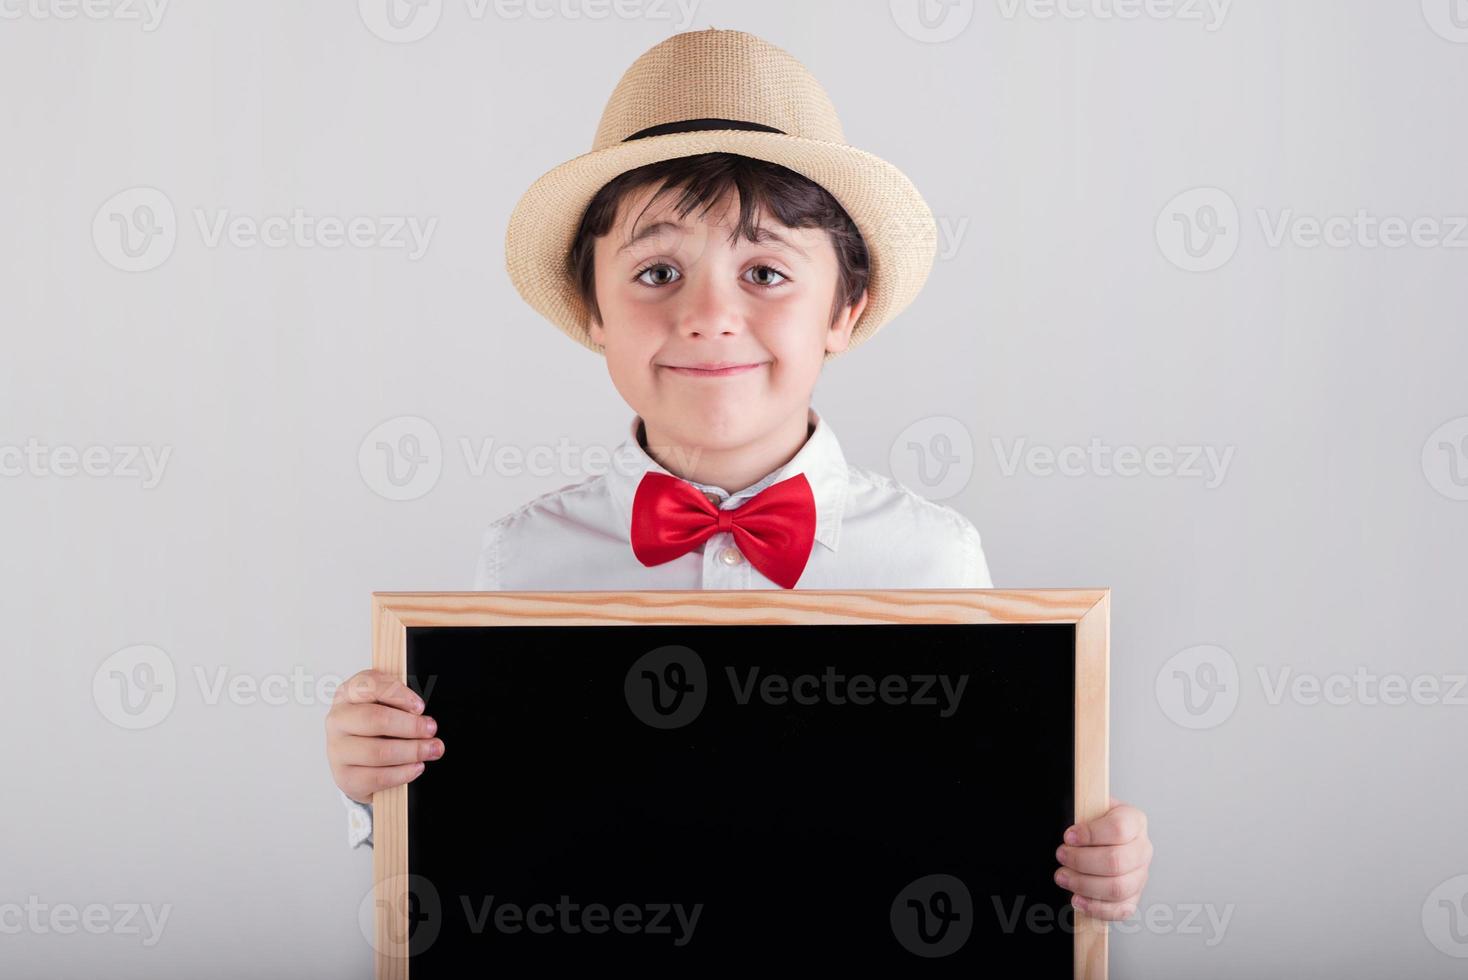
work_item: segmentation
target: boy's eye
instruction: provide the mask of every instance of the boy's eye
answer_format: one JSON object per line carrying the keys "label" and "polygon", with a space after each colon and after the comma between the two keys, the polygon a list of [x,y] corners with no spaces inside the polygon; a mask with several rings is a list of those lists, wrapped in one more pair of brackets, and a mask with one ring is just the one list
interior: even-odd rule
{"label": "boy's eye", "polygon": [[749,271],[756,274],[763,273],[767,273],[768,275],[778,277],[778,281],[756,281],[755,285],[768,286],[776,286],[781,282],[789,278],[783,273],[772,267],[765,265],[760,265],[753,268]]}
{"label": "boy's eye", "polygon": [[[634,279],[650,286],[662,286],[674,280],[668,276],[677,276],[676,270],[666,263],[655,263],[640,270]],[[657,273],[657,281],[649,282],[644,278],[650,273]]]}

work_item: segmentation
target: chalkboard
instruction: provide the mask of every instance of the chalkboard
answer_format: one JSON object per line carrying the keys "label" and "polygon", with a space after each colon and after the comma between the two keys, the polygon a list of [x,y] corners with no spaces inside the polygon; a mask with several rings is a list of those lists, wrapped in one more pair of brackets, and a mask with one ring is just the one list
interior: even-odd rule
{"label": "chalkboard", "polygon": [[754,971],[956,976],[1012,968],[1032,977],[1105,977],[1105,925],[1076,912],[1053,878],[1055,849],[1070,823],[1100,815],[1106,801],[1106,592],[909,590],[828,592],[827,591],[375,594],[375,665],[403,677],[425,700],[448,750],[420,778],[374,800],[378,976],[425,978],[459,976],[469,966],[505,976],[579,974],[618,968],[667,975],[747,975]]}

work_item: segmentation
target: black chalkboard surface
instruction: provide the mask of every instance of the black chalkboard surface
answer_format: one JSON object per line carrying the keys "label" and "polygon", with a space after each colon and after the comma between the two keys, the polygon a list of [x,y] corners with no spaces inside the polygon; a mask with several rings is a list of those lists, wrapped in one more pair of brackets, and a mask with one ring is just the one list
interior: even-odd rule
{"label": "black chalkboard surface", "polygon": [[[422,695],[446,745],[445,756],[407,787],[401,844],[386,843],[379,811],[377,852],[406,851],[395,870],[406,875],[405,947],[378,969],[418,978],[458,976],[470,967],[509,977],[622,969],[667,976],[747,975],[753,971],[956,976],[997,969],[1031,977],[1098,976],[1093,961],[1065,892],[1053,882],[1055,847],[1077,815],[1077,753],[1095,756],[1077,736],[1078,638],[1095,631],[1074,621],[933,622],[910,616],[918,596],[983,597],[994,593],[900,591],[826,594],[832,602],[867,603],[868,622],[834,622],[787,607],[781,616],[749,616],[751,593],[686,593],[671,623],[664,593],[560,593],[499,593],[469,599],[498,605],[499,622],[401,622],[402,676]],[[605,613],[607,597],[660,604],[613,622],[587,623],[586,608]],[[878,597],[895,597],[904,615],[882,619]],[[740,606],[692,609],[729,594],[744,597]]]}

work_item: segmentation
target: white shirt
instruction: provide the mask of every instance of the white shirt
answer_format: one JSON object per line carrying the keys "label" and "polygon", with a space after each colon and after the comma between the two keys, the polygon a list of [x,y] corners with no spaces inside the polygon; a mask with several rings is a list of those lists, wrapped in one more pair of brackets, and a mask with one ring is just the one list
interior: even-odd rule
{"label": "white shirt", "polygon": [[[696,589],[780,589],[752,566],[738,550],[731,532],[717,532],[688,554],[659,565],[645,567],[633,553],[630,541],[632,505],[639,481],[648,470],[675,476],[652,458],[637,440],[641,417],[633,415],[626,440],[615,450],[607,472],[539,496],[491,524],[484,532],[474,591]],[[803,472],[813,492],[817,519],[814,545],[796,589],[990,588],[990,580],[977,529],[954,509],[925,499],[887,476],[849,465],[829,424],[811,407],[807,417],[814,430],[792,460],[755,483],[737,491],[687,480],[721,509],[733,509],[767,487]]]}
{"label": "white shirt", "polygon": [[[642,419],[634,414],[628,426],[628,437],[614,452],[607,472],[538,496],[491,524],[483,534],[473,591],[694,590],[780,589],[741,555],[730,532],[716,532],[689,553],[656,566],[644,566],[632,552],[630,532],[632,504],[639,481],[648,470],[672,475],[643,449],[637,437]],[[816,508],[815,542],[796,589],[992,588],[977,528],[955,509],[926,499],[887,476],[848,464],[829,424],[812,408],[807,411],[812,434],[790,461],[750,486],[731,493],[728,489],[686,480],[721,509],[733,509],[768,486],[803,472],[811,488]],[[349,841],[355,846],[371,838],[371,809],[343,796],[350,815]]]}

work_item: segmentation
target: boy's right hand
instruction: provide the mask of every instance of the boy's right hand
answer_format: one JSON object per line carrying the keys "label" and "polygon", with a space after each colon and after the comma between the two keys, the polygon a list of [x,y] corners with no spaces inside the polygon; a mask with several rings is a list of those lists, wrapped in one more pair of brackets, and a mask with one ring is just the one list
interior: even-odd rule
{"label": "boy's right hand", "polygon": [[424,760],[441,758],[445,747],[441,739],[435,738],[436,721],[422,714],[425,705],[418,695],[394,677],[382,671],[363,670],[339,685],[325,722],[327,758],[337,787],[348,797],[360,803],[371,804],[373,792],[410,782],[424,770]]}

